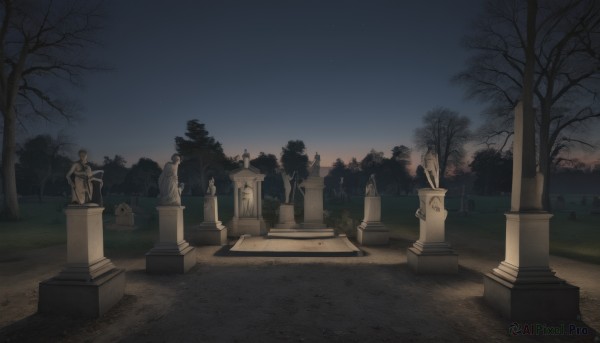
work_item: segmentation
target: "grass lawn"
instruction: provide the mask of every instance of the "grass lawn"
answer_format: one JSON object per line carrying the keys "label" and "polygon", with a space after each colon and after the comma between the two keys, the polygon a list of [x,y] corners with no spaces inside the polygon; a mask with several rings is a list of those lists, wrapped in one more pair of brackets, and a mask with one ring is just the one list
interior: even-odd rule
{"label": "grass lawn", "polygon": [[[22,200],[21,207],[23,220],[16,222],[0,222],[0,252],[10,252],[23,249],[33,249],[66,243],[66,230],[63,209],[66,202],[64,198],[49,198],[40,203],[34,200]],[[565,195],[566,206],[563,210],[555,212],[551,220],[550,237],[550,245],[551,253],[584,261],[600,264],[600,215],[590,215],[590,201],[585,205],[581,204],[581,195]],[[446,224],[447,231],[487,239],[504,240],[505,228],[505,220],[504,213],[509,207],[510,200],[508,196],[485,197],[471,196],[475,203],[475,210],[467,216],[459,215],[460,198],[446,197],[446,207],[449,212]],[[136,251],[144,252],[150,249],[158,238],[158,222],[155,198],[139,198],[136,219],[137,229],[132,231],[122,230],[104,230],[105,246],[107,251]],[[392,236],[415,241],[418,237],[418,222],[414,215],[418,202],[417,196],[383,196],[382,201],[382,219],[387,227],[392,231]],[[355,226],[363,219],[363,197],[353,197],[347,203],[334,200],[325,200],[326,222],[331,226],[341,228],[350,235],[354,233]],[[185,207],[184,218],[186,226],[198,224],[203,220],[203,197],[183,197],[182,202]],[[105,199],[105,210],[104,219],[105,225],[114,222],[113,210],[115,205],[129,201],[129,197],[110,196]],[[219,219],[226,224],[233,216],[232,196],[219,196]],[[265,198],[263,202],[263,215],[268,224],[272,226],[276,220],[277,202]],[[297,206],[297,221],[302,221],[302,206]],[[568,219],[571,212],[576,212],[576,220]]]}

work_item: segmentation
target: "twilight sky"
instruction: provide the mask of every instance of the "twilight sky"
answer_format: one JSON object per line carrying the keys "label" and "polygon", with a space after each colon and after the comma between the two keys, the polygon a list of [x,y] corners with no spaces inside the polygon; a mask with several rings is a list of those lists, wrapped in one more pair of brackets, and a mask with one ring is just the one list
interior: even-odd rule
{"label": "twilight sky", "polygon": [[251,0],[173,1],[141,0],[113,1],[109,3],[111,19],[102,38],[106,46],[97,54],[103,61],[116,67],[116,72],[86,76],[86,88],[76,93],[84,108],[81,121],[69,126],[38,124],[35,129],[43,132],[65,130],[80,147],[88,148],[91,161],[101,162],[103,156],[123,155],[131,166],[140,157],[151,157],[162,165],[174,151],[174,136],[183,136],[187,120],[196,119],[205,124],[210,134],[221,142],[227,155],[239,154],[247,147],[253,158],[261,151],[278,155],[289,139],[303,139],[311,157],[318,150],[324,166],[329,166],[338,156],[347,161],[354,156],[360,159],[372,148],[390,155],[391,147],[402,144],[413,147],[413,132],[427,111],[438,106],[448,107],[472,118],[475,127],[479,124],[482,104],[464,99],[463,89],[450,83],[450,77],[463,68],[468,54],[459,44],[470,23],[481,10],[482,0],[399,1],[395,0]]}

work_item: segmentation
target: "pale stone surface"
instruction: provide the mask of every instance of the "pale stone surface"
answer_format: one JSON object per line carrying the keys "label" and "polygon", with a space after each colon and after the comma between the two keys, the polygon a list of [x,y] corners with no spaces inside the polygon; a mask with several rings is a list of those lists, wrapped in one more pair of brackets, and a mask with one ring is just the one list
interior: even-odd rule
{"label": "pale stone surface", "polygon": [[364,199],[364,218],[360,225],[357,228],[357,241],[363,245],[384,245],[389,243],[389,231],[381,222],[381,197],[377,196],[366,196]]}
{"label": "pale stone surface", "polygon": [[304,221],[302,224],[302,228],[309,229],[318,229],[325,228],[323,213],[323,195],[324,181],[323,177],[311,175],[304,181],[300,184],[300,187],[304,188]]}
{"label": "pale stone surface", "polygon": [[376,174],[371,174],[368,181],[367,182],[365,192],[365,196],[370,197],[374,197],[379,195],[376,184],[375,175]]}
{"label": "pale stone surface", "polygon": [[216,194],[216,189],[214,177],[212,177],[209,181],[209,186],[208,184],[207,192],[206,193],[211,196],[215,196]]}
{"label": "pale stone surface", "polygon": [[313,177],[319,177],[320,175],[320,155],[316,151],[313,161],[309,167],[309,175]]}
{"label": "pale stone surface", "polygon": [[279,229],[275,228],[270,230],[269,234],[266,236],[269,238],[280,238],[301,239],[324,238],[331,238],[335,237],[335,232],[332,228],[318,229]]}
{"label": "pale stone surface", "polygon": [[294,206],[293,204],[281,204],[279,208],[279,217],[278,222],[275,226],[275,228],[280,229],[293,229],[298,226],[295,221],[295,217]]}
{"label": "pale stone surface", "polygon": [[195,251],[183,237],[183,210],[186,208],[182,206],[156,206],[159,213],[159,242],[146,255],[146,271],[150,273],[184,273],[196,265]]}
{"label": "pale stone surface", "polygon": [[287,204],[293,203],[293,199],[290,199],[290,195],[292,190],[292,179],[293,181],[296,173],[294,171],[291,176],[286,174],[284,170],[282,168],[280,171],[284,187],[284,203]]}
{"label": "pale stone surface", "polygon": [[72,316],[97,317],[105,313],[123,297],[125,283],[125,274],[123,270],[117,269],[111,261],[104,256],[103,244],[102,207],[70,206],[65,211],[67,218],[67,263],[62,271],[56,277],[40,282],[38,310],[42,313],[62,314]]}
{"label": "pale stone surface", "polygon": [[412,245],[407,251],[407,257],[408,265],[417,273],[456,273],[458,270],[458,256],[448,243],[445,240],[445,220],[447,216],[447,210],[445,210],[444,201],[446,190],[441,188],[433,189],[425,188],[427,189],[419,189],[419,194],[420,206],[415,215],[419,220],[420,229],[419,232],[419,240]]}
{"label": "pale stone surface", "polygon": [[244,234],[257,235],[263,235],[267,234],[266,225],[262,216],[262,183],[266,175],[260,173],[258,169],[250,165],[249,160],[250,156],[246,149],[243,155],[244,163],[242,167],[235,170],[230,173],[230,178],[233,182],[234,187],[233,191],[234,197],[234,215],[229,225],[229,235],[236,237]]}
{"label": "pale stone surface", "polygon": [[235,254],[265,256],[361,256],[362,252],[350,242],[344,234],[333,238],[315,239],[293,239],[279,238],[253,237],[242,235],[230,251]]}
{"label": "pale stone surface", "polygon": [[539,320],[576,319],[579,313],[579,288],[571,285],[557,277],[549,265],[549,222],[552,215],[542,210],[541,194],[543,179],[540,174],[535,172],[535,146],[523,143],[535,135],[534,126],[526,130],[527,115],[533,116],[533,113],[524,113],[522,103],[519,103],[515,109],[515,119],[513,145],[513,173],[511,203],[511,212],[507,213],[505,251],[505,260],[484,277],[484,300],[507,317],[514,320]]}
{"label": "pale stone surface", "polygon": [[122,226],[128,226],[132,227],[135,225],[134,218],[135,214],[134,214],[132,209],[129,205],[125,203],[120,203],[115,209],[115,214],[116,224]]}
{"label": "pale stone surface", "polygon": [[227,227],[224,226],[218,218],[218,201],[216,196],[210,196],[208,195],[204,197],[204,221],[198,226],[191,228],[188,233],[188,239],[192,244],[209,245],[227,245]]}
{"label": "pale stone surface", "polygon": [[181,161],[180,156],[176,154],[172,154],[171,161],[166,163],[158,179],[159,191],[160,192],[158,204],[162,206],[181,206],[181,196],[184,185],[183,183],[179,183],[178,178],[178,167]]}

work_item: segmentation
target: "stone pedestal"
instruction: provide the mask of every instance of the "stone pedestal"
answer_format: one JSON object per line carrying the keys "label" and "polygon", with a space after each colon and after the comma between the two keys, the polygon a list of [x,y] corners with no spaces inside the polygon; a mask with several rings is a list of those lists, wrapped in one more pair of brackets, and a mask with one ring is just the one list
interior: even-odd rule
{"label": "stone pedestal", "polygon": [[159,213],[159,227],[160,235],[159,242],[146,255],[146,271],[150,273],[184,273],[196,265],[196,258],[195,249],[188,244],[183,238],[183,229],[184,225],[183,218],[183,211],[185,207],[181,206],[156,206]]}
{"label": "stone pedestal", "polygon": [[299,186],[304,188],[304,222],[300,225],[304,229],[321,229],[326,228],[323,217],[323,200],[324,178],[319,176],[310,176]]}
{"label": "stone pedestal", "polygon": [[278,222],[275,226],[276,229],[294,229],[298,227],[295,221],[294,204],[285,203],[280,205],[279,210],[279,218]]}
{"label": "stone pedestal", "polygon": [[103,241],[103,224],[102,217],[103,207],[68,206],[65,211],[67,218],[67,263],[62,271],[58,275],[39,284],[39,293],[38,312],[43,313],[48,313],[92,318],[100,316],[105,313],[123,297],[125,283],[125,275],[124,270],[116,268],[112,262],[104,256]]}
{"label": "stone pedestal", "polygon": [[499,266],[484,276],[484,300],[493,307],[500,311],[502,315],[513,320],[543,320],[576,319],[579,314],[579,288],[571,285],[556,276],[549,266],[549,221],[552,215],[545,212],[510,212],[505,215],[507,219],[506,234],[506,251],[505,260],[501,262]]}
{"label": "stone pedestal", "polygon": [[218,220],[218,202],[216,196],[205,195],[204,199],[204,221],[198,226],[191,229],[189,233],[189,241],[194,244],[209,245],[227,245],[227,228]]}
{"label": "stone pedestal", "polygon": [[407,260],[408,264],[416,273],[445,274],[457,273],[458,269],[458,256],[451,247],[445,240],[445,221],[447,214],[444,204],[446,189],[419,189],[419,194],[420,206],[416,213],[416,217],[420,220],[420,231],[419,240],[412,245],[407,251]]}
{"label": "stone pedestal", "polygon": [[357,228],[357,241],[363,245],[386,245],[389,241],[389,231],[381,222],[381,196],[366,196],[364,199],[364,218],[360,225]]}

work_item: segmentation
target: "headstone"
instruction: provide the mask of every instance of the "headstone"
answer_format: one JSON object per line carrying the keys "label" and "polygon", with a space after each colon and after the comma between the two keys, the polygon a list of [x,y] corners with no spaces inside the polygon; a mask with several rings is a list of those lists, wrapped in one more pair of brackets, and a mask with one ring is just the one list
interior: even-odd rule
{"label": "headstone", "polygon": [[204,196],[204,221],[198,226],[190,229],[189,236],[189,241],[194,244],[209,245],[227,245],[227,235],[228,229],[221,222],[218,217],[218,203],[217,196],[213,195],[209,195],[214,192],[210,192]]}
{"label": "headstone", "polygon": [[389,241],[389,231],[381,222],[381,198],[378,194],[374,175],[371,175],[366,187],[364,202],[364,218],[360,225],[357,228],[357,241],[363,245],[386,245]]}
{"label": "headstone", "polygon": [[116,224],[120,226],[134,227],[134,214],[132,209],[127,203],[122,203],[115,207],[115,214]]}
{"label": "headstone", "polygon": [[511,201],[511,211],[505,214],[506,218],[505,260],[496,268],[484,276],[484,300],[503,315],[513,320],[543,320],[576,319],[579,313],[579,288],[571,285],[556,276],[554,271],[549,266],[549,220],[553,215],[542,210],[541,194],[543,179],[540,174],[535,174],[535,144],[525,143],[526,139],[532,140],[535,135],[535,128],[526,119],[532,120],[533,113],[524,113],[522,103],[518,103],[515,109],[515,119],[513,149],[513,175]]}
{"label": "headstone", "polygon": [[104,208],[97,206],[85,206],[71,205],[66,208],[67,242],[67,263],[62,271],[53,278],[40,282],[39,289],[38,312],[44,313],[93,318],[103,315],[121,299],[124,293],[125,283],[125,275],[124,270],[116,268],[112,262],[104,256],[102,215]]}
{"label": "headstone", "polygon": [[249,164],[250,156],[246,149],[243,156],[243,165],[230,173],[230,178],[233,182],[234,187],[233,191],[234,197],[234,215],[229,226],[230,230],[229,234],[235,237],[243,235],[259,236],[267,234],[266,225],[262,215],[262,183],[266,175],[260,173],[258,169]]}

